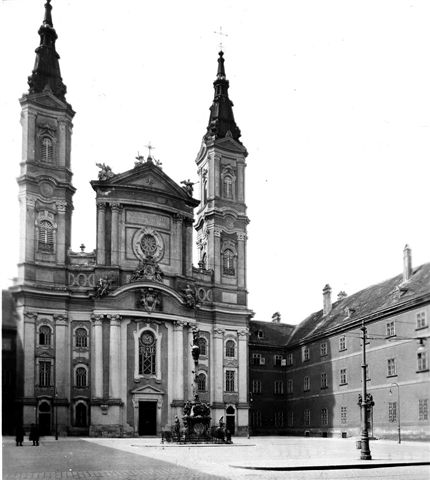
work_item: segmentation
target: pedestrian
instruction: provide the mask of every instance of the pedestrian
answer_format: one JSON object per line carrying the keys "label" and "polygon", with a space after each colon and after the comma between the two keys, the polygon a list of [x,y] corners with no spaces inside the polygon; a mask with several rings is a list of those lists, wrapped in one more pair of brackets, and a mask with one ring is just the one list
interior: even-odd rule
{"label": "pedestrian", "polygon": [[21,424],[16,427],[16,446],[23,446],[23,442],[25,434],[25,432],[23,427]]}
{"label": "pedestrian", "polygon": [[33,442],[33,446],[39,446],[39,436],[40,438],[38,426],[34,424],[31,424],[29,439],[29,440]]}

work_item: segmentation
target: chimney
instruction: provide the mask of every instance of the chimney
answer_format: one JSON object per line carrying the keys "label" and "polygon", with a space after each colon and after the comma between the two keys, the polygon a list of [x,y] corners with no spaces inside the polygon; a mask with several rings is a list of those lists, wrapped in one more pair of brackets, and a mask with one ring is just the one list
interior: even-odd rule
{"label": "chimney", "polygon": [[275,312],[272,316],[272,322],[275,323],[280,323],[281,321],[281,316],[279,312]]}
{"label": "chimney", "polygon": [[327,283],[323,289],[323,315],[328,315],[330,312],[332,308],[331,299],[331,287]]}
{"label": "chimney", "polygon": [[408,282],[412,274],[412,264],[411,251],[410,247],[406,244],[404,248],[403,255],[403,282]]}
{"label": "chimney", "polygon": [[346,292],[342,290],[338,293],[337,300],[340,301],[347,297],[348,296]]}

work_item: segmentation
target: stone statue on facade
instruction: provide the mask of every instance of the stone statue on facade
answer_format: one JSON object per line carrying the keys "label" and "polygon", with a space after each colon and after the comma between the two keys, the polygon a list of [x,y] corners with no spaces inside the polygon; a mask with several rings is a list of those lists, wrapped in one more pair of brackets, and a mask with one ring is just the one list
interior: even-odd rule
{"label": "stone statue on facade", "polygon": [[109,166],[104,163],[96,163],[96,165],[100,170],[98,173],[98,179],[101,181],[106,181],[113,177],[115,175],[114,174],[110,166]]}
{"label": "stone statue on facade", "polygon": [[95,287],[94,288],[94,296],[97,298],[101,298],[109,294],[109,293],[112,289],[112,279],[111,279],[107,277],[102,277],[104,278],[99,278]]}
{"label": "stone statue on facade", "polygon": [[190,308],[194,308],[196,305],[196,295],[195,290],[191,288],[191,287],[188,283],[183,291],[183,296],[185,300],[186,305]]}
{"label": "stone statue on facade", "polygon": [[191,181],[189,178],[188,180],[184,180],[179,182],[185,186],[181,187],[185,190],[188,195],[192,196],[193,194],[193,187],[195,183],[196,182],[191,182]]}
{"label": "stone statue on facade", "polygon": [[138,281],[147,280],[155,281],[161,283],[163,282],[163,273],[158,264],[151,258],[149,257],[139,262],[137,269],[133,273],[130,278],[130,282],[134,282]]}
{"label": "stone statue on facade", "polygon": [[160,293],[152,288],[144,288],[140,290],[140,294],[139,305],[143,307],[149,313],[155,310],[161,303]]}

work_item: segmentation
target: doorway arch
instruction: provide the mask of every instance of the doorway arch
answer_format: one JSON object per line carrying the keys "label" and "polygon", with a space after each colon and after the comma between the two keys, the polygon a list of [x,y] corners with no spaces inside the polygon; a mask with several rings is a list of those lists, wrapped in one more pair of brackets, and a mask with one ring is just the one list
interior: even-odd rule
{"label": "doorway arch", "polygon": [[230,431],[231,435],[235,435],[235,425],[236,411],[234,407],[230,405],[226,409],[226,428]]}
{"label": "doorway arch", "polygon": [[45,400],[39,403],[38,411],[39,413],[38,418],[39,428],[39,432],[41,436],[46,435],[51,435],[52,417],[52,411],[50,402]]}

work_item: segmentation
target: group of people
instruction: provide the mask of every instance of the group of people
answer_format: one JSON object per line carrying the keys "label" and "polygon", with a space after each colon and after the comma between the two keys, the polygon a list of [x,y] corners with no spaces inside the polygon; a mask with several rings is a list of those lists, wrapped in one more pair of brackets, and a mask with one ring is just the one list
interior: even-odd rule
{"label": "group of people", "polygon": [[[31,424],[29,438],[29,440],[33,442],[33,446],[39,446],[39,442],[40,436],[38,426],[35,424]],[[16,446],[23,446],[23,443],[25,435],[25,431],[22,425],[21,425],[17,427],[16,432]]]}

